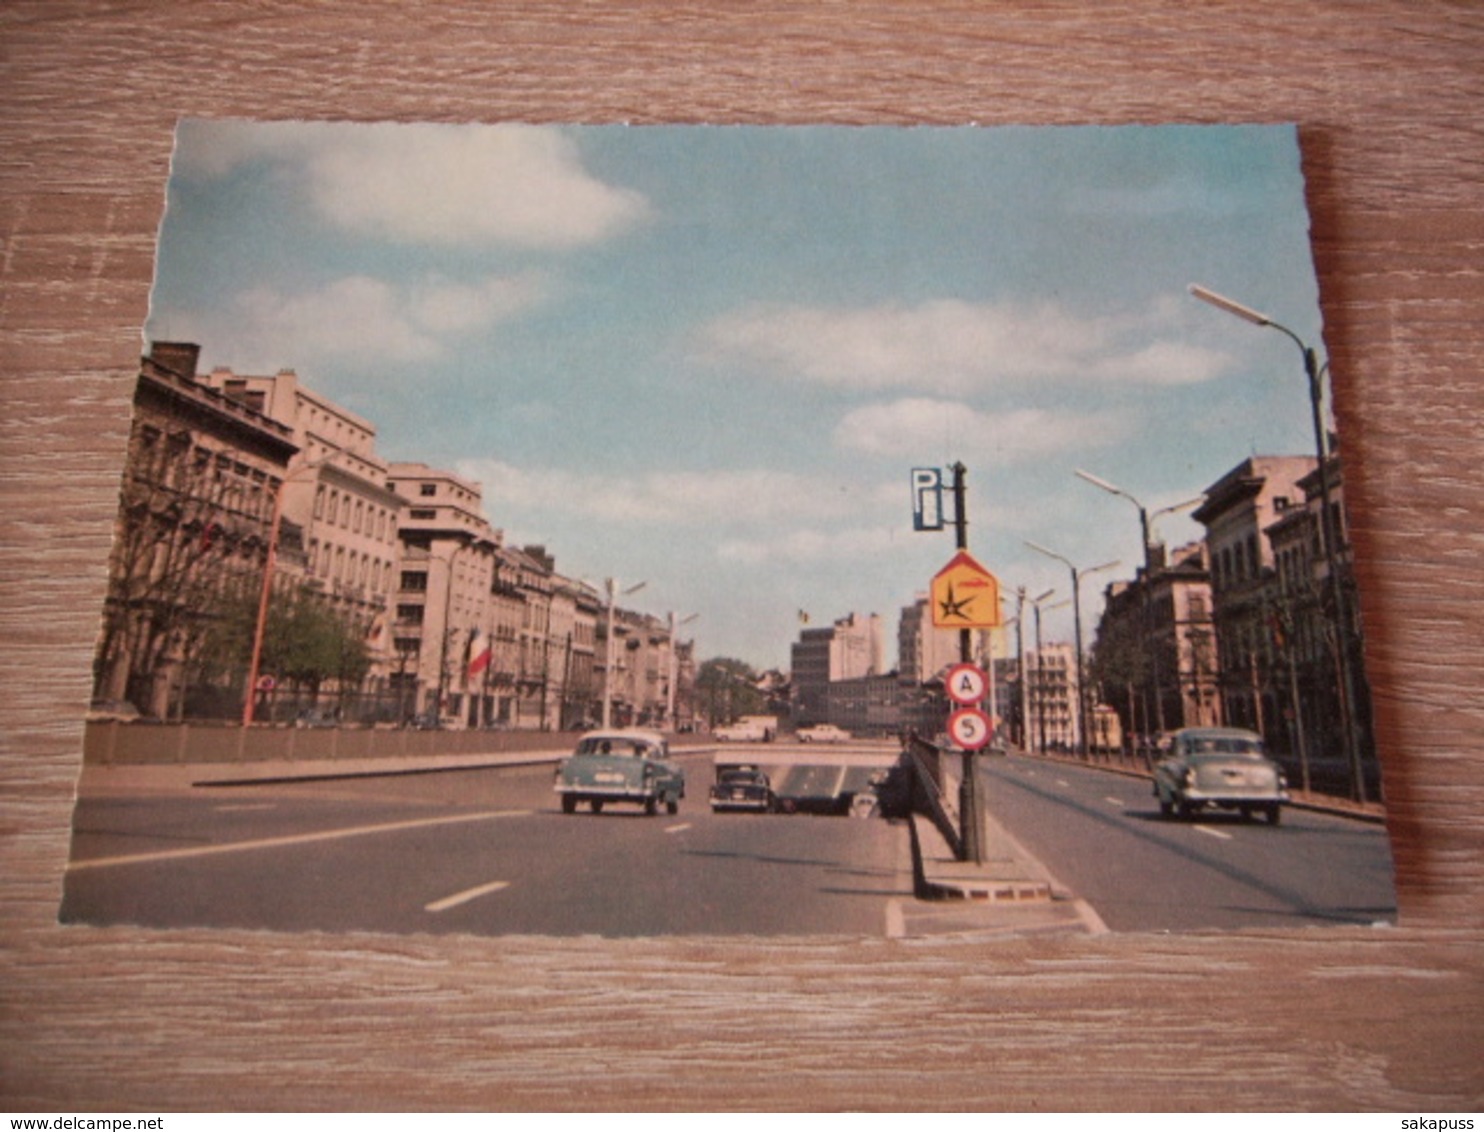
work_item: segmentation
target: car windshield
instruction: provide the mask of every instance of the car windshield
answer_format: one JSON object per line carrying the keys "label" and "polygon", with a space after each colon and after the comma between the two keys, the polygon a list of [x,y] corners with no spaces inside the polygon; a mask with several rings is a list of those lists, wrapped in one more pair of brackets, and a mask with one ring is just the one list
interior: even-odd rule
{"label": "car windshield", "polygon": [[1239,737],[1202,737],[1187,741],[1187,749],[1194,754],[1229,754],[1260,757],[1264,754],[1260,741]]}
{"label": "car windshield", "polygon": [[653,755],[657,753],[650,743],[640,740],[608,736],[585,738],[579,742],[576,753],[587,755],[607,755],[641,757]]}
{"label": "car windshield", "polygon": [[721,782],[728,784],[751,784],[759,782],[761,777],[757,772],[749,771],[734,771],[722,773]]}

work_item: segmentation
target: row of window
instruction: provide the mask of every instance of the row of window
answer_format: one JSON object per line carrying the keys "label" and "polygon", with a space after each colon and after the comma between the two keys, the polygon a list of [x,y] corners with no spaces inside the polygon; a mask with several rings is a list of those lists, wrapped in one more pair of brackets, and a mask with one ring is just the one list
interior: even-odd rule
{"label": "row of window", "polygon": [[387,508],[372,505],[348,492],[344,493],[320,483],[315,493],[314,519],[332,526],[337,525],[352,532],[390,543],[396,539],[396,517]]}
{"label": "row of window", "polygon": [[390,561],[341,546],[332,546],[311,538],[308,549],[309,573],[331,581],[368,588],[385,593],[391,587],[393,565]]}

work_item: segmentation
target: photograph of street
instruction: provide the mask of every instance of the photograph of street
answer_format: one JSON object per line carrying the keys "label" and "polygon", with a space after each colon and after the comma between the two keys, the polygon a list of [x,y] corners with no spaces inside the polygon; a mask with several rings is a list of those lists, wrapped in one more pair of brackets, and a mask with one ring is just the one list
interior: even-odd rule
{"label": "photograph of street", "polygon": [[60,919],[73,924],[545,936],[918,936],[1253,930],[1395,923],[1396,905],[1336,422],[1311,250],[1299,137],[1293,126],[976,128],[372,124],[190,120],[179,123],[141,352]]}

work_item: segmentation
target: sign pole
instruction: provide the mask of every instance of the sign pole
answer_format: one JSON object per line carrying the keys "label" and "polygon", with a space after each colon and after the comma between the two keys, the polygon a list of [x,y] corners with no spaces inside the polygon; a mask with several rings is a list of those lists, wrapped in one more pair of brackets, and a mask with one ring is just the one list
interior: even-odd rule
{"label": "sign pole", "polygon": [[[965,748],[962,753],[962,762],[959,805],[960,815],[960,844],[963,859],[978,864],[983,862],[982,830],[983,820],[977,784],[977,768],[974,749]],[[952,469],[954,476],[952,489],[955,507],[954,523],[957,550],[968,551],[965,468],[963,462],[956,462]],[[962,627],[959,632],[960,663],[973,663],[972,630]]]}

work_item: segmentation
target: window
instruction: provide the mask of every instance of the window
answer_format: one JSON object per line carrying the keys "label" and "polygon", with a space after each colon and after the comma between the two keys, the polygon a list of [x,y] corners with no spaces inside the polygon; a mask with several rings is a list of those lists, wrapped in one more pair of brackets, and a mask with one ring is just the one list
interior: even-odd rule
{"label": "window", "polygon": [[423,497],[434,497],[437,493],[437,487],[436,483],[422,483],[420,486],[420,495]]}
{"label": "window", "polygon": [[436,509],[430,508],[418,508],[409,510],[409,518],[415,520],[432,520],[436,518],[437,513]]}
{"label": "window", "polygon": [[428,574],[424,571],[402,571],[400,590],[414,592],[427,592]]}
{"label": "window", "polygon": [[416,604],[398,604],[397,609],[397,621],[409,625],[419,625],[423,624],[424,607]]}

